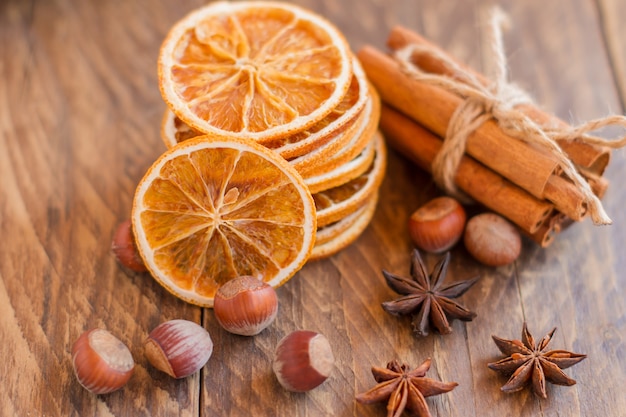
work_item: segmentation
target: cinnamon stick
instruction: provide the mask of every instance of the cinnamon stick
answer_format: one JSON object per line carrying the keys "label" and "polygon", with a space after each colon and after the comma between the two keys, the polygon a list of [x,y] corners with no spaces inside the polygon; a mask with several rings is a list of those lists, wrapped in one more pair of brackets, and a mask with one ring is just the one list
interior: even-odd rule
{"label": "cinnamon stick", "polygon": [[[554,240],[557,234],[570,224],[571,219],[561,212],[551,209],[549,203],[536,199],[516,186],[469,157],[464,156],[460,164],[455,181],[459,188],[487,208],[504,216],[517,225],[524,234],[543,248],[548,247]],[[380,127],[386,138],[388,144],[426,171],[430,172],[432,161],[441,148],[441,139],[436,136],[396,110],[388,106],[383,106]]]}
{"label": "cinnamon stick", "polygon": [[556,209],[575,221],[580,221],[587,213],[588,208],[583,195],[578,188],[576,188],[572,182],[565,178],[555,175],[550,178],[546,185],[544,193],[545,198],[553,203]]}
{"label": "cinnamon stick", "polygon": [[[553,206],[548,202],[538,199],[467,155],[462,158],[454,179],[457,186],[473,199],[489,209],[502,215],[517,225],[530,236],[537,232],[554,210]],[[430,172],[433,160],[441,148],[442,142],[440,138],[415,122],[405,115],[383,103],[381,111],[380,127],[389,145],[400,152],[425,171]]]}
{"label": "cinnamon stick", "polygon": [[[445,90],[416,81],[405,74],[394,59],[372,47],[366,46],[357,53],[369,79],[378,90],[383,101],[398,109],[440,137],[444,137],[453,113],[462,102],[461,98]],[[487,121],[468,138],[465,152],[538,198],[542,198],[546,183],[558,167],[556,160],[514,138],[504,135],[494,121]]]}
{"label": "cinnamon stick", "polygon": [[603,198],[609,186],[609,182],[606,178],[589,171],[581,169],[581,173],[586,179],[595,195],[600,199]]}
{"label": "cinnamon stick", "polygon": [[[489,86],[489,80],[481,74],[477,72],[450,56],[447,52],[410,29],[400,26],[395,26],[391,31],[386,44],[393,50],[398,50],[410,44],[421,45],[436,53],[432,54],[414,54],[411,60],[414,64],[425,71],[430,73],[450,76],[458,81],[463,81],[452,72],[441,60],[437,59],[437,55],[444,56],[452,61],[466,72],[471,74],[481,83],[485,86]],[[560,140],[559,145],[568,155],[574,164],[585,168],[590,172],[602,176],[609,162],[611,153],[609,148],[590,144],[578,141],[572,141]],[[566,127],[567,123],[553,115],[543,112],[535,106],[526,103],[517,107],[537,124],[554,128]]]}
{"label": "cinnamon stick", "polygon": [[[487,121],[467,139],[466,153],[517,185],[538,199],[548,199],[557,205],[559,210],[567,214],[576,220],[581,220],[586,212],[582,195],[572,187],[562,192],[561,188],[553,183],[556,181],[563,185],[555,174],[558,166],[555,159],[541,151],[503,133],[494,121]],[[370,46],[366,46],[358,52],[358,56],[370,80],[378,90],[384,102],[399,110],[440,137],[444,137],[453,113],[462,102],[461,98],[442,89],[422,83],[407,76],[394,59]]]}
{"label": "cinnamon stick", "polygon": [[549,246],[554,240],[556,236],[566,225],[568,218],[562,212],[554,211],[536,232],[529,234],[525,233],[528,237],[544,248]]}

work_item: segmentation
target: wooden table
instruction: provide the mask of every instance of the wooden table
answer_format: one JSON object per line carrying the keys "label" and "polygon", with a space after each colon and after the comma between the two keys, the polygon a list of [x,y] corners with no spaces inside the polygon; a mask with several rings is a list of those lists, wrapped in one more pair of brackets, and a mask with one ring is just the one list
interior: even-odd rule
{"label": "wooden table", "polygon": [[[526,240],[521,257],[514,265],[494,269],[480,266],[460,247],[453,249],[449,280],[462,279],[478,274],[483,278],[461,300],[479,316],[471,323],[454,322],[452,335],[417,338],[411,332],[409,320],[392,317],[382,310],[379,304],[396,296],[385,284],[380,269],[407,274],[411,247],[406,227],[409,213],[438,193],[429,177],[392,151],[380,203],[371,225],[353,245],[329,259],[307,264],[292,280],[278,290],[281,311],[274,325],[254,338],[230,335],[219,328],[211,311],[185,304],[167,293],[147,275],[125,275],[110,252],[111,238],[117,224],[129,216],[135,186],[149,165],[165,150],[157,132],[164,106],[157,87],[156,62],[159,45],[172,24],[203,1],[138,1],[0,0],[0,340],[1,416],[323,416],[383,416],[386,407],[357,405],[354,396],[375,384],[369,369],[395,358],[414,366],[429,356],[434,360],[428,376],[460,384],[453,392],[428,399],[433,416],[623,416],[626,403],[622,385],[626,382],[626,261],[623,250],[626,245],[626,160],[623,150],[616,151],[606,176],[612,184],[603,202],[615,224],[597,228],[587,220],[568,229],[546,250]],[[512,78],[529,91],[543,107],[569,121],[578,122],[623,111],[626,98],[626,3],[620,0],[506,0],[501,2],[513,25],[505,38]],[[417,30],[475,68],[482,69],[486,55],[481,36],[481,9],[492,1],[388,0],[296,1],[324,15],[343,30],[355,51],[367,43],[382,48],[389,29],[397,23]],[[548,386],[548,400],[540,400],[527,390],[507,396],[498,389],[506,380],[485,366],[501,356],[490,337],[518,338],[525,319],[536,338],[558,326],[552,346],[588,354],[588,359],[565,372],[579,382],[573,387]],[[107,328],[130,346],[137,363],[135,374],[125,389],[102,397],[88,393],[74,379],[69,351],[74,340],[91,326]],[[203,372],[182,380],[173,380],[149,366],[140,348],[148,332],[159,323],[176,317],[196,321],[210,331],[216,348]],[[289,394],[278,385],[271,370],[271,358],[278,339],[295,329],[312,329],[327,335],[336,355],[336,368],[328,382],[306,394]],[[438,257],[429,255],[425,258],[431,266]]]}

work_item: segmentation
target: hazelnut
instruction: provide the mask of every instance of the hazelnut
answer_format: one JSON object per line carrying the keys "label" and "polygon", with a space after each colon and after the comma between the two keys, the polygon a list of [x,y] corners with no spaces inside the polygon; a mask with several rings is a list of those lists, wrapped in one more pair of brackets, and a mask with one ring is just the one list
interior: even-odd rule
{"label": "hazelnut", "polygon": [[287,335],[278,343],[275,353],[273,369],[279,382],[286,390],[296,392],[305,392],[317,387],[327,379],[334,366],[334,357],[328,340],[321,334],[312,331],[300,330]]}
{"label": "hazelnut", "polygon": [[490,266],[500,266],[509,264],[516,260],[521,251],[521,238],[520,234],[514,225],[501,216],[494,213],[484,213],[472,217],[467,223],[464,238],[464,243],[468,251],[475,259],[484,264]]}
{"label": "hazelnut", "polygon": [[415,246],[427,252],[436,253],[440,253],[448,250],[457,243],[462,236],[466,220],[466,214],[461,204],[453,198],[445,196],[441,196],[431,200],[416,210],[411,216],[408,223],[409,234]]}
{"label": "hazelnut", "polygon": [[276,292],[272,286],[252,276],[241,276],[227,282],[219,288],[214,298],[213,308],[216,319],[225,330],[235,334],[249,336],[256,335],[271,324],[276,317],[278,310],[278,301]]}
{"label": "hazelnut", "polygon": [[138,252],[132,232],[131,221],[127,220],[121,223],[120,223],[114,235],[111,248],[116,257],[116,258],[121,265],[135,272],[145,272],[147,270]]}
{"label": "hazelnut", "polygon": [[85,332],[76,340],[72,347],[72,361],[75,374],[80,384],[88,390],[96,394],[106,394],[117,390],[124,386],[133,374],[135,364],[132,355],[126,345],[108,331],[96,328]]}
{"label": "hazelnut", "polygon": [[156,327],[149,335],[144,344],[145,355],[153,366],[175,378],[184,378],[200,370],[207,362],[212,354],[213,342],[208,332],[201,326],[191,321],[178,319],[165,322]]}

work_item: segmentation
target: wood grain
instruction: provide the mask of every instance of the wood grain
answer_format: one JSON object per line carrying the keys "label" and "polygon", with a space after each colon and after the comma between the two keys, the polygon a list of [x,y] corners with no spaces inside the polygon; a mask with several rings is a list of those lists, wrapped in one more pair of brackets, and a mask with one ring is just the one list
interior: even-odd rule
{"label": "wood grain", "polygon": [[599,13],[599,17],[603,24],[603,32],[606,44],[610,54],[612,68],[616,83],[620,93],[622,106],[623,108],[626,104],[624,97],[626,97],[626,44],[620,40],[621,33],[623,33],[623,23],[626,16],[626,4],[618,0],[598,0]]}
{"label": "wood grain", "polygon": [[[625,152],[616,151],[606,176],[612,183],[603,202],[615,224],[600,228],[587,221],[572,226],[545,250],[526,240],[521,258],[513,265],[492,270],[478,265],[461,246],[453,249],[448,281],[480,275],[482,279],[461,300],[479,315],[472,323],[453,322],[453,334],[418,339],[411,333],[410,318],[391,317],[379,305],[397,295],[385,286],[381,269],[407,275],[411,246],[405,224],[414,209],[439,193],[429,177],[392,150],[377,212],[370,226],[354,244],[329,259],[310,263],[278,291],[281,309],[275,324],[254,338],[231,335],[220,329],[211,312],[179,302],[145,274],[128,274],[116,264],[109,247],[116,225],[129,216],[135,186],[147,168],[164,149],[158,134],[163,105],[157,86],[156,62],[159,46],[173,22],[205,2],[150,0],[84,2],[67,0],[0,0],[0,235],[0,377],[5,391],[0,400],[0,416],[275,416],[384,416],[385,405],[365,406],[355,403],[354,396],[374,385],[370,366],[383,366],[394,357],[414,367],[430,356],[434,362],[427,376],[460,383],[453,392],[428,399],[433,416],[621,416],[626,405],[621,387],[626,379],[626,331],[625,274],[626,221]],[[626,31],[622,30],[626,9],[620,0],[503,1],[497,2],[510,15],[512,26],[505,38],[512,78],[531,93],[543,108],[573,123],[625,110]],[[484,9],[496,1],[381,0],[295,1],[324,15],[342,30],[355,50],[368,43],[383,48],[389,29],[398,23],[418,31],[476,69],[488,69],[488,55],[481,30]],[[485,366],[500,356],[490,337],[518,338],[525,319],[536,338],[558,326],[552,346],[588,354],[588,359],[565,372],[579,382],[573,387],[548,386],[549,400],[540,400],[527,391],[506,395],[498,390],[505,380]],[[137,363],[136,373],[124,390],[100,397],[88,393],[74,379],[69,351],[79,334],[91,327],[105,327],[129,345]],[[204,324],[216,343],[213,356],[201,373],[183,380],[173,380],[151,367],[142,355],[142,341],[159,322],[180,317]],[[329,381],[307,394],[294,394],[282,390],[271,371],[273,351],[280,338],[296,329],[314,329],[329,337],[336,357],[336,368]],[[438,257],[428,254],[426,261],[432,267]]]}

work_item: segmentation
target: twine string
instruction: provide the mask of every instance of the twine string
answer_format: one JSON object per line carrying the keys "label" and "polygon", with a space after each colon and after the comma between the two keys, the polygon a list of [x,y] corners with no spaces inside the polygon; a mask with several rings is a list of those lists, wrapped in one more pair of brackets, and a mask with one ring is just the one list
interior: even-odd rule
{"label": "twine string", "polygon": [[[464,154],[468,137],[483,124],[493,118],[505,134],[516,139],[541,146],[555,157],[564,175],[568,177],[583,195],[593,223],[598,225],[611,224],[611,220],[605,211],[600,200],[593,192],[587,181],[583,178],[567,155],[556,141],[580,141],[589,144],[617,149],[626,146],[626,135],[615,139],[607,139],[590,135],[594,131],[610,126],[619,126],[626,130],[626,117],[619,115],[613,115],[583,123],[577,126],[553,127],[540,126],[515,107],[521,104],[532,104],[532,100],[526,92],[508,80],[507,63],[504,49],[502,29],[508,22],[507,16],[498,7],[492,11],[488,33],[494,66],[493,82],[486,86],[471,73],[464,69],[445,54],[417,44],[410,44],[395,51],[395,57],[405,73],[416,80],[443,89],[460,97],[464,100],[451,117],[441,149],[433,162],[433,179],[445,192],[458,198],[463,201],[468,201],[468,197],[456,187],[454,180],[458,166]],[[412,58],[416,53],[431,56],[443,64],[451,76],[424,72],[414,64]]]}

